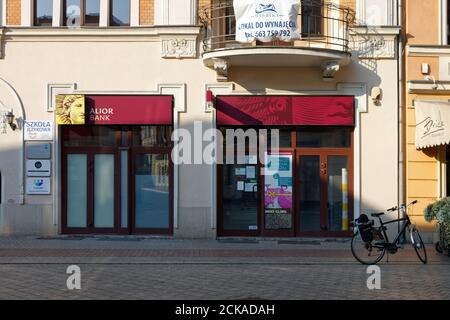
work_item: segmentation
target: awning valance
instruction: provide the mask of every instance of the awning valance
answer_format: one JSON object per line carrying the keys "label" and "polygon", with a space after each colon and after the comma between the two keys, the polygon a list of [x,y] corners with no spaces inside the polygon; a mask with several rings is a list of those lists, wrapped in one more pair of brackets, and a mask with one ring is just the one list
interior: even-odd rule
{"label": "awning valance", "polygon": [[414,103],[416,112],[416,134],[415,143],[416,149],[421,149],[436,146],[448,144],[450,143],[450,103],[441,101],[420,101],[416,100]]}
{"label": "awning valance", "polygon": [[256,125],[284,125],[327,126],[354,126],[355,122],[354,96],[218,96],[216,100],[217,118],[217,126],[223,126]]}

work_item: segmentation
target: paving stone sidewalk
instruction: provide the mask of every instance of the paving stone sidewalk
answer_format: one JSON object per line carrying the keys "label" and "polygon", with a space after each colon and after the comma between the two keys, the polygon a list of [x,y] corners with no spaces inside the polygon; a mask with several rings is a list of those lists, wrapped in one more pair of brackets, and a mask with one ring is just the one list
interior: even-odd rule
{"label": "paving stone sidewalk", "polygon": [[[357,263],[351,255],[348,240],[331,241],[323,239],[281,240],[234,239],[221,241],[213,240],[188,240],[160,239],[141,237],[62,237],[46,238],[26,237],[0,238],[0,299],[230,299],[450,299],[450,258],[435,253],[432,247],[428,247],[429,264],[423,266],[408,245],[396,255],[390,255],[388,264],[385,258],[380,265],[382,278],[382,289],[373,291],[367,289],[367,268]],[[67,267],[74,264],[81,268],[82,290],[67,290]]]}

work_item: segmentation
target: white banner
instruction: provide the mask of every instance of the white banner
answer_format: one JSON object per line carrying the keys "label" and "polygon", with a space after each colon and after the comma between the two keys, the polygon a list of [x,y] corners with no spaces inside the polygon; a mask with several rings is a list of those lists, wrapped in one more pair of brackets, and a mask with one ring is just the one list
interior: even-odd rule
{"label": "white banner", "polygon": [[415,143],[416,149],[426,148],[450,143],[450,103],[437,101],[416,101],[414,103],[416,114],[416,136]]}
{"label": "white banner", "polygon": [[300,39],[300,35],[298,31],[298,24],[297,20],[300,7],[300,0],[234,0],[233,3],[236,20],[236,41],[241,42],[251,42],[256,39],[265,42],[269,42],[278,39],[284,41],[291,41],[295,39]]}

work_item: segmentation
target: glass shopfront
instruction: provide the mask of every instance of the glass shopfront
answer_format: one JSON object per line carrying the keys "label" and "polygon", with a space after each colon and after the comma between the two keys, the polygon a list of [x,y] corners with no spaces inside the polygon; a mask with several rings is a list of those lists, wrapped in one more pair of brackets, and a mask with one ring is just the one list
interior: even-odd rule
{"label": "glass shopfront", "polygon": [[[172,98],[160,96],[67,96],[57,96],[57,121],[60,126],[61,145],[62,229],[63,233],[172,234],[173,224],[172,204],[173,192],[173,168],[170,155],[172,147]],[[75,109],[77,117],[73,116]]]}
{"label": "glass shopfront", "polygon": [[[218,186],[217,192],[218,236],[266,236],[270,237],[319,236],[351,236],[348,221],[352,221],[353,215],[353,101],[353,97],[260,97],[225,96],[217,98],[217,123],[224,136],[223,163],[217,166]],[[228,134],[228,131],[256,132],[257,140],[256,144],[247,136],[244,140]],[[274,129],[278,130],[279,146],[275,151],[271,149]],[[242,164],[237,161],[237,153],[242,144],[245,144],[245,156]],[[230,163],[230,158],[236,161]]]}

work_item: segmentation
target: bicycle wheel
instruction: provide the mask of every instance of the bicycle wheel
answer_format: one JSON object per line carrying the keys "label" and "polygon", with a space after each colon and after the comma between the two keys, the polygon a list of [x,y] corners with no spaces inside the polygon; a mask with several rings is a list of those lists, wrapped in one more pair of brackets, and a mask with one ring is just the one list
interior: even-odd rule
{"label": "bicycle wheel", "polygon": [[425,246],[419,233],[417,229],[413,224],[410,228],[410,236],[413,247],[418,257],[423,264],[427,264],[427,255]]}
{"label": "bicycle wheel", "polygon": [[435,250],[440,254],[444,253],[443,252],[443,248],[442,250],[441,244],[440,242],[436,242],[435,246]]}
{"label": "bicycle wheel", "polygon": [[358,230],[354,235],[351,242],[351,249],[352,253],[356,260],[365,265],[372,265],[378,263],[383,257],[385,253],[385,248],[381,246],[377,246],[374,241],[368,242],[364,242],[361,237]]}

